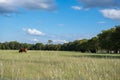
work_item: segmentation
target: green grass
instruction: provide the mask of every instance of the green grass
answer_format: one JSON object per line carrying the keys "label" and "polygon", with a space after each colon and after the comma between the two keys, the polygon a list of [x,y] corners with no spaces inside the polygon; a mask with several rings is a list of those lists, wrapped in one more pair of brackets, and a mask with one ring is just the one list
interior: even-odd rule
{"label": "green grass", "polygon": [[21,54],[14,50],[0,50],[0,80],[120,80],[120,54],[94,54],[86,53],[74,52],[56,51],[29,51],[25,54],[26,53]]}

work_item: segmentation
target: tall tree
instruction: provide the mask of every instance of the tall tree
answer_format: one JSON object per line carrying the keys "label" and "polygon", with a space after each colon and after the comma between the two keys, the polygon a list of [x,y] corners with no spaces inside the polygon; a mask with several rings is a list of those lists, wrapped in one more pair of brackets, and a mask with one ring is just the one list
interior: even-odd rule
{"label": "tall tree", "polygon": [[120,26],[116,26],[115,29],[116,30],[112,33],[111,38],[112,45],[113,47],[112,48],[116,54],[117,53],[120,51]]}
{"label": "tall tree", "polygon": [[91,39],[89,39],[87,43],[88,43],[88,50],[93,53],[94,53],[98,52],[96,51],[99,50],[99,44],[98,37],[94,37]]}
{"label": "tall tree", "polygon": [[101,32],[103,33],[98,34],[100,46],[102,50],[103,49],[107,50],[107,52],[110,52],[112,50],[113,46],[111,38],[111,36],[115,30],[116,29],[112,28],[109,30],[105,30]]}
{"label": "tall tree", "polygon": [[42,50],[43,48],[43,44],[41,43],[36,43],[34,47],[36,50]]}
{"label": "tall tree", "polygon": [[53,41],[52,40],[48,40],[48,44],[51,44]]}

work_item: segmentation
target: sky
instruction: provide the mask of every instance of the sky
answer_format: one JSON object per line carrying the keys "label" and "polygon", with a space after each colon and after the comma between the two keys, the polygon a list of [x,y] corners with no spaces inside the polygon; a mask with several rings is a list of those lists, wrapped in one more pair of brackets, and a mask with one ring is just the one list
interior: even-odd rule
{"label": "sky", "polygon": [[120,0],[0,0],[0,42],[19,41],[17,42],[28,43],[35,43],[39,42],[43,43],[47,43],[48,40],[52,40],[54,44],[55,43],[65,43],[76,40],[85,39],[89,39],[95,36],[101,32],[102,30],[106,30],[111,28],[117,25],[120,25]]}

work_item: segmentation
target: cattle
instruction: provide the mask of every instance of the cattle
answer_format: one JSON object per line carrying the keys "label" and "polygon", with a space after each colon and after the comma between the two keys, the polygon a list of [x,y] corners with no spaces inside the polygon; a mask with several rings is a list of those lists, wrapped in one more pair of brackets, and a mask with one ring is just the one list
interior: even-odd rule
{"label": "cattle", "polygon": [[25,52],[26,54],[27,50],[26,48],[21,48],[20,50],[19,48],[19,53]]}

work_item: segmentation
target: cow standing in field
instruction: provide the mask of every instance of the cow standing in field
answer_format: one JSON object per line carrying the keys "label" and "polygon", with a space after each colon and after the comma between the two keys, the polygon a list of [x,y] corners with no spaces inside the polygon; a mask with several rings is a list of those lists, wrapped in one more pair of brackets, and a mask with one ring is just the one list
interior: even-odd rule
{"label": "cow standing in field", "polygon": [[19,53],[25,52],[26,54],[27,50],[26,48],[21,48],[19,51]]}

